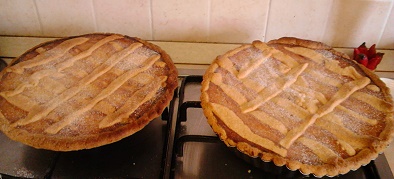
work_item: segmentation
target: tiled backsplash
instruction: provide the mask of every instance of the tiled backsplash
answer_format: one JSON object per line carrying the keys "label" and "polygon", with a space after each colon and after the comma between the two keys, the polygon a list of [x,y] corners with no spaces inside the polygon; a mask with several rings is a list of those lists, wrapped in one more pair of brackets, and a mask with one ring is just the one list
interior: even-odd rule
{"label": "tiled backsplash", "polygon": [[375,43],[379,49],[394,49],[394,23],[393,0],[256,0],[117,0],[111,1],[105,0],[0,0],[0,35],[11,36],[25,36],[60,37],[95,32],[112,32],[135,36],[148,40],[166,41],[237,43],[248,43],[256,39],[267,41],[284,36],[292,36],[325,42],[333,47],[355,47],[364,42],[369,46]]}

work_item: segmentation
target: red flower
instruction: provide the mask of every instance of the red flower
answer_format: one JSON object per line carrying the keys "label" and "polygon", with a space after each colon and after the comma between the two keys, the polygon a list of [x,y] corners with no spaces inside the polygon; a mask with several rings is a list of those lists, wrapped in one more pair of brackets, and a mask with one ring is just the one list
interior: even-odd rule
{"label": "red flower", "polygon": [[374,44],[368,49],[365,44],[365,42],[358,46],[360,47],[354,49],[353,58],[354,60],[371,70],[374,70],[381,61],[383,57],[384,53],[377,53],[376,51],[375,44]]}

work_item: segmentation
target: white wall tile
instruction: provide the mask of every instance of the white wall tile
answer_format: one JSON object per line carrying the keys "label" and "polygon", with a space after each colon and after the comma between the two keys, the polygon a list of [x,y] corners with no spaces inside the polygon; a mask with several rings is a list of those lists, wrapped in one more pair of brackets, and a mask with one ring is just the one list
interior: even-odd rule
{"label": "white wall tile", "polygon": [[54,36],[58,37],[65,36],[76,35],[93,32],[95,31],[95,20],[93,14],[92,1],[90,0],[80,1],[82,0],[66,0],[68,1],[60,0],[36,0],[37,7],[43,30],[43,34],[46,36]]}
{"label": "white wall tile", "polygon": [[209,0],[169,0],[165,1],[161,0],[152,0],[152,9],[153,31],[153,38],[156,40],[183,41],[206,41],[208,37],[208,14]]}
{"label": "white wall tile", "polygon": [[211,5],[210,16],[209,42],[214,42],[237,43],[249,43],[256,39],[264,40],[267,18],[269,7],[269,0],[246,0],[242,1],[236,0],[212,0]]}
{"label": "white wall tile", "polygon": [[141,38],[148,40],[152,40],[151,17],[150,4],[150,0],[119,0],[114,3],[114,1],[102,0],[93,0],[95,10],[95,14],[97,26],[97,31],[104,32],[111,32],[118,33]]}
{"label": "white wall tile", "polygon": [[392,0],[334,0],[329,18],[327,22],[325,35],[323,41],[335,47],[358,47],[361,43],[366,42],[368,46],[378,43],[386,23],[386,20],[390,12]]}
{"label": "white wall tile", "polygon": [[378,44],[377,45],[378,48],[393,49],[394,49],[394,2],[392,2],[391,7],[392,5],[391,9],[389,17],[388,16],[387,22],[385,26],[383,34]]}
{"label": "white wall tile", "polygon": [[377,48],[394,49],[394,0],[307,0],[247,0],[243,1],[233,0],[131,0],[118,0],[114,1],[102,0],[0,0],[0,35],[35,36],[60,37],[95,32],[112,32],[135,36],[148,40],[231,43],[248,43],[256,39],[267,41],[284,36],[294,36],[314,40],[322,41],[334,47],[355,47],[364,42],[369,46],[377,42]]}
{"label": "white wall tile", "polygon": [[0,0],[0,34],[5,35],[10,35],[33,36],[37,36],[41,35],[40,23],[36,12],[37,12],[34,2],[34,0]]}
{"label": "white wall tile", "polygon": [[298,1],[290,0],[272,0],[268,20],[266,37],[266,41],[286,36],[296,37],[300,38],[313,40],[318,41],[322,41],[325,30],[325,24],[330,12],[330,8],[333,0],[296,0]]}

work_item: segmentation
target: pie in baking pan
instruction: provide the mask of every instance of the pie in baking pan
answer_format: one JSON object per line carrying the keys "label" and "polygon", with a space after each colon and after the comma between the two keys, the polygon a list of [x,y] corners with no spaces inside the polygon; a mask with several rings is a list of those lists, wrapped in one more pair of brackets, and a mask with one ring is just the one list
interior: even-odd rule
{"label": "pie in baking pan", "polygon": [[374,73],[352,61],[345,55],[334,50],[329,46],[319,42],[289,37],[285,37],[265,43],[256,40],[251,44],[247,44],[219,56],[213,61],[203,77],[201,100],[203,109],[209,123],[213,129],[228,146],[234,147],[253,158],[261,158],[262,161],[271,162],[278,166],[286,166],[291,170],[299,170],[305,174],[313,174],[317,176],[334,176],[354,170],[376,158],[385,149],[392,139],[393,131],[393,102],[388,88]]}
{"label": "pie in baking pan", "polygon": [[0,128],[2,132],[12,139],[34,147],[57,151],[67,151],[93,148],[118,141],[142,129],[152,120],[160,115],[172,99],[174,91],[177,86],[177,71],[169,55],[157,46],[143,40],[118,34],[102,33],[89,34],[58,39],[38,45],[12,61],[0,74]]}

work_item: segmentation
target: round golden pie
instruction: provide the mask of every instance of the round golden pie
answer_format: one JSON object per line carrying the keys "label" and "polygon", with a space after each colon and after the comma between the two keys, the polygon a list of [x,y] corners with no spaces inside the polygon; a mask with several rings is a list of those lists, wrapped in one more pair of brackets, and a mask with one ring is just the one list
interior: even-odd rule
{"label": "round golden pie", "polygon": [[304,174],[313,174],[317,176],[334,176],[354,170],[376,158],[385,149],[392,139],[393,131],[393,102],[388,88],[374,73],[352,61],[346,55],[334,50],[329,46],[319,42],[288,37],[284,37],[267,43],[255,41],[251,44],[247,44],[219,56],[214,60],[203,76],[201,102],[205,116],[213,129],[227,146],[235,147],[243,153],[266,162],[272,162],[278,166],[286,166],[291,170],[299,170]]}
{"label": "round golden pie", "polygon": [[2,132],[12,139],[34,147],[57,151],[67,151],[93,148],[118,141],[142,129],[152,120],[160,115],[172,99],[174,91],[177,86],[177,71],[169,55],[157,46],[140,39],[117,34],[105,33],[96,33],[59,39],[41,44],[29,50],[19,57],[14,59],[0,74],[0,128]]}

